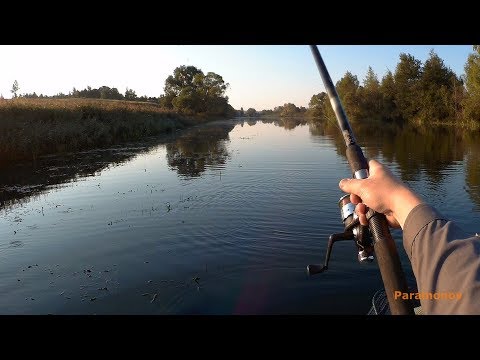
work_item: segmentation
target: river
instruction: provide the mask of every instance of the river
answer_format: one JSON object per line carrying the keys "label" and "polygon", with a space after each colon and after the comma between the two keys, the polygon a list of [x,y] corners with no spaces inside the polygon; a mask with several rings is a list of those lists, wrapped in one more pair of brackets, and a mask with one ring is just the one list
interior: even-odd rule
{"label": "river", "polygon": [[[350,176],[339,132],[332,123],[308,123],[302,120],[237,120],[210,123],[140,143],[67,155],[43,157],[35,163],[17,164],[0,172],[0,314],[365,314],[370,309],[372,295],[383,286],[377,264],[358,264],[353,241],[335,244],[328,272],[311,277],[306,274],[306,264],[323,263],[329,234],[342,231],[337,202],[342,193],[338,187],[339,179]],[[366,155],[381,161],[443,213],[469,232],[479,232],[480,196],[480,146],[474,135],[450,128],[415,129],[388,124],[373,126],[351,124]],[[411,268],[403,248],[401,230],[393,231],[409,283],[415,283]]]}

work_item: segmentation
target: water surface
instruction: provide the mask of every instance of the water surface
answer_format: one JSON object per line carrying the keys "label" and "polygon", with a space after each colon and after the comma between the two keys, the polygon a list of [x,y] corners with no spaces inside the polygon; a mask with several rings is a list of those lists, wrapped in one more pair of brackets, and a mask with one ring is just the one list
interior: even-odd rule
{"label": "water surface", "polygon": [[[3,170],[0,176],[0,313],[7,314],[364,314],[369,310],[372,294],[383,286],[377,264],[358,264],[353,242],[336,243],[329,269],[326,273],[309,278],[305,270],[306,264],[323,262],[329,234],[343,230],[336,203],[342,194],[337,181],[350,175],[342,141],[333,124],[289,120],[229,121],[212,123],[141,143],[68,155],[45,157],[35,164],[23,163]],[[358,125],[357,136],[367,155],[384,162],[399,176],[447,216],[455,220],[469,232],[477,232],[480,209],[480,147],[471,135],[452,129],[415,130],[391,125],[371,127]],[[401,241],[401,231],[393,231],[409,281],[415,281]]]}

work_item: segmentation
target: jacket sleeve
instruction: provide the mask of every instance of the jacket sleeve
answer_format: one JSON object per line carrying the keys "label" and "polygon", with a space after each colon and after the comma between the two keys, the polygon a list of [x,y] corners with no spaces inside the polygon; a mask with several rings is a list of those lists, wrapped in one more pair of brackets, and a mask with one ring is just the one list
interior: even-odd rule
{"label": "jacket sleeve", "polygon": [[[424,314],[480,314],[480,237],[468,235],[453,222],[447,219],[432,207],[426,204],[421,204],[412,209],[406,219],[403,231],[403,244],[411,262],[413,271],[417,281],[418,293]],[[436,298],[430,298],[432,293]]]}

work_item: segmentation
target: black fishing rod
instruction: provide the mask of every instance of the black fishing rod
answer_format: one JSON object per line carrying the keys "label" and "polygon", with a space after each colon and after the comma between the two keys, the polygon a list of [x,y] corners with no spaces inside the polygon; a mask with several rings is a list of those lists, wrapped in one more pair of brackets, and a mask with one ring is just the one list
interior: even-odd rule
{"label": "black fishing rod", "polygon": [[[394,315],[414,315],[413,306],[411,300],[395,299],[394,295],[395,291],[409,292],[405,276],[394,240],[391,235],[385,215],[374,211],[370,209],[367,215],[369,219],[369,226],[361,226],[354,212],[355,207],[350,201],[348,194],[340,198],[339,205],[341,212],[342,220],[345,226],[345,232],[337,234],[332,234],[329,239],[325,263],[323,266],[310,265],[306,268],[311,275],[323,272],[328,269],[328,263],[334,241],[354,240],[358,248],[358,258],[360,262],[373,261],[373,251],[377,259],[389,304],[390,312]],[[355,179],[366,179],[369,175],[369,168],[367,160],[356,140],[339,97],[333,84],[327,69],[316,45],[310,45],[311,50],[325,87],[339,126],[346,144],[346,156]]]}

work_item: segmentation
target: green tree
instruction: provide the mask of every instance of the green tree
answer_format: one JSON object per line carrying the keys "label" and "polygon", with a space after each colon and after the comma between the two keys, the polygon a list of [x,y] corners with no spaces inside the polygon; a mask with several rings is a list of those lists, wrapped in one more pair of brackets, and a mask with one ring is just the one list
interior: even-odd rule
{"label": "green tree", "polygon": [[201,99],[198,93],[191,87],[187,87],[182,89],[178,95],[172,99],[172,104],[174,109],[180,112],[189,114],[193,114],[201,112],[200,110],[203,110],[203,107],[201,103]]}
{"label": "green tree", "polygon": [[255,109],[253,108],[248,108],[246,112],[245,111],[245,115],[249,117],[253,117],[256,116],[257,113]]}
{"label": "green tree", "polygon": [[123,97],[119,92],[117,88],[111,88],[107,86],[103,86],[98,89],[99,94],[101,99],[113,99],[118,100],[123,99]]}
{"label": "green tree", "polygon": [[377,121],[381,120],[382,114],[383,101],[382,94],[380,88],[380,83],[377,76],[371,67],[369,67],[367,73],[363,82],[363,87],[360,87],[358,90],[360,102],[360,117],[364,120],[368,120]]}
{"label": "green tree", "polygon": [[287,103],[285,104],[284,104],[282,112],[281,111],[280,116],[285,117],[294,116],[299,114],[300,110],[295,104],[291,103]]}
{"label": "green tree", "polygon": [[11,93],[12,93],[14,98],[17,98],[17,93],[19,90],[20,89],[17,80],[15,80],[12,86]]}
{"label": "green tree", "polygon": [[176,96],[173,94],[165,95],[167,94],[163,94],[159,96],[159,102],[160,106],[166,109],[173,109],[173,105],[172,102],[173,100]]}
{"label": "green tree", "polygon": [[395,97],[395,102],[399,117],[406,121],[414,119],[420,108],[420,90],[421,66],[421,61],[416,59],[410,54],[401,53],[399,63],[398,63],[394,74],[394,78],[396,90]]}
{"label": "green tree", "polygon": [[446,66],[441,58],[431,49],[429,56],[424,65],[422,71],[419,85],[420,91],[419,98],[421,106],[418,115],[419,122],[442,121],[455,119],[454,85],[461,82],[451,69]]}
{"label": "green tree", "polygon": [[126,100],[133,101],[137,99],[137,97],[136,93],[133,89],[129,89],[127,86],[124,96]]}
{"label": "green tree", "polygon": [[397,120],[399,117],[399,113],[395,102],[397,89],[396,88],[393,74],[389,69],[382,79],[380,86],[380,90],[382,98],[381,117],[382,120],[385,121]]}
{"label": "green tree", "polygon": [[229,84],[224,82],[223,77],[213,72],[209,72],[204,77],[202,73],[196,75],[194,78],[195,89],[199,97],[198,112],[202,112],[210,114],[221,114],[226,112],[228,103],[228,97],[224,96]]}
{"label": "green tree", "polygon": [[205,75],[202,71],[194,66],[187,66],[183,65],[174,69],[174,74],[169,76],[166,80],[164,89],[165,93],[160,99],[161,105],[166,108],[172,108],[180,112],[194,114],[203,113],[217,115],[230,113],[232,110],[228,103],[228,98],[225,94],[229,84],[224,82],[223,78],[219,75],[213,72],[209,72]]}
{"label": "green tree", "polygon": [[474,45],[473,48],[474,52],[468,56],[467,62],[464,68],[465,70],[465,81],[466,95],[463,101],[465,117],[469,120],[472,121],[480,122],[480,45]]}
{"label": "green tree", "polygon": [[[358,120],[361,113],[359,91],[359,82],[357,76],[352,74],[350,71],[347,71],[345,75],[336,83],[336,89],[338,93],[345,110],[346,114],[350,121],[354,122]],[[333,108],[331,111],[333,112]]]}
{"label": "green tree", "polygon": [[165,91],[165,96],[173,95],[178,96],[183,89],[188,88],[194,88],[194,79],[195,75],[199,74],[203,74],[201,70],[196,68],[195,66],[187,66],[183,65],[176,68],[173,75],[168,76],[165,82],[164,93]]}
{"label": "green tree", "polygon": [[328,97],[326,93],[322,92],[318,94],[314,94],[311,98],[309,102],[308,115],[315,118],[321,119],[325,118],[325,108],[328,104]]}

